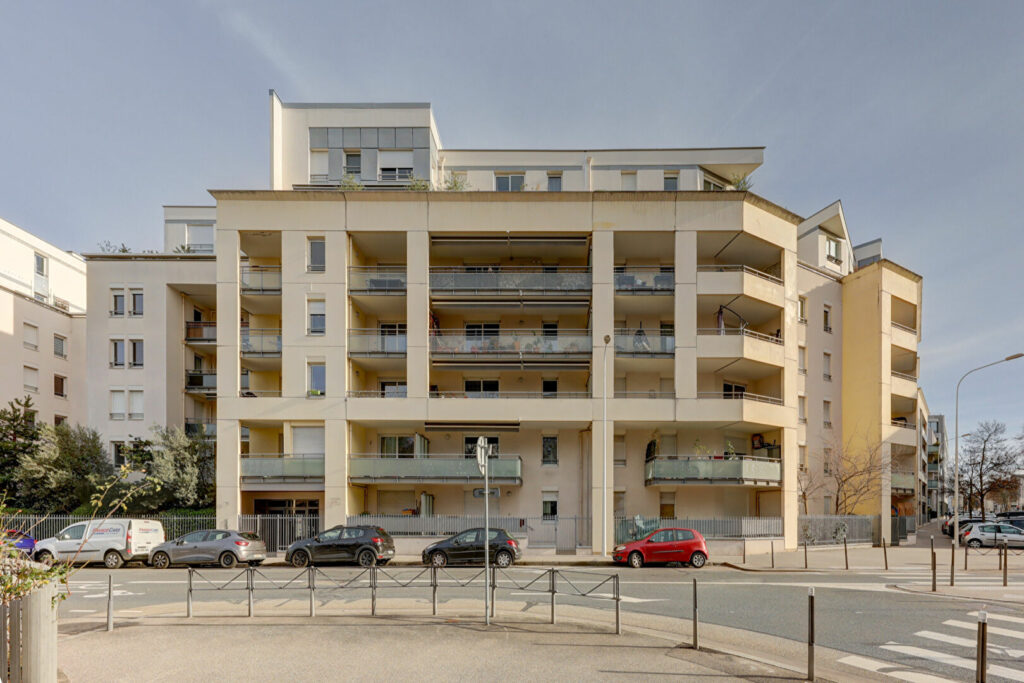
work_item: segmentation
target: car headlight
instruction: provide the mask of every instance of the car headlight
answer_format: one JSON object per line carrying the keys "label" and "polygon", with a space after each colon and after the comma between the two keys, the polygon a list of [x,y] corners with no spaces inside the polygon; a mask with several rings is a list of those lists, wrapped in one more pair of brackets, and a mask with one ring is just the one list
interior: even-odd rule
{"label": "car headlight", "polygon": [[614,551],[615,552],[620,552],[625,550],[625,545],[617,545],[619,546],[615,546]]}

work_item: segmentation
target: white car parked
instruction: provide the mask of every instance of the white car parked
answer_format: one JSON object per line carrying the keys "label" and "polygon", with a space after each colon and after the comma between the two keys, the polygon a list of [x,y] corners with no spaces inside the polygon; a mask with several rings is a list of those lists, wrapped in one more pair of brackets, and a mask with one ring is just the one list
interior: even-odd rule
{"label": "white car parked", "polygon": [[972,524],[962,535],[962,542],[973,548],[988,546],[994,547],[1005,543],[1010,547],[1019,548],[1024,547],[1024,531],[1010,524],[990,523],[978,523]]}
{"label": "white car parked", "polygon": [[152,549],[165,541],[164,529],[159,521],[140,519],[109,519],[80,522],[66,527],[56,536],[39,541],[35,547],[34,556],[37,561],[48,564],[54,561],[101,562],[108,568],[115,569],[130,561],[146,561]]}

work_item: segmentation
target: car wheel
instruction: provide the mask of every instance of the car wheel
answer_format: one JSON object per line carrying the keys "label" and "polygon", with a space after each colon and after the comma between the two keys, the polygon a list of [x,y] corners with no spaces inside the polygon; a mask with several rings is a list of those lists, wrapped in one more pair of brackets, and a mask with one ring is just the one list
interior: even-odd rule
{"label": "car wheel", "polygon": [[223,568],[234,568],[236,565],[238,560],[234,553],[228,551],[223,553],[222,553],[219,559],[219,566]]}
{"label": "car wheel", "polygon": [[508,551],[502,550],[495,555],[495,565],[500,568],[506,568],[512,565],[513,561],[513,557]]}
{"label": "car wheel", "polygon": [[967,545],[970,547],[974,548],[978,548],[982,546],[982,542],[978,539],[972,539],[968,541]]}
{"label": "car wheel", "polygon": [[294,552],[291,558],[291,563],[293,567],[302,568],[310,564],[310,558],[308,552],[299,549],[298,551]]}
{"label": "car wheel", "polygon": [[165,569],[169,567],[171,563],[168,554],[163,552],[158,552],[153,556],[152,565],[153,567],[159,569]]}
{"label": "car wheel", "polygon": [[124,559],[117,550],[109,550],[104,556],[104,564],[107,569],[115,569],[120,568],[124,563]]}
{"label": "car wheel", "polygon": [[357,559],[359,566],[368,568],[374,566],[376,563],[376,554],[369,550],[363,550],[358,554]]}
{"label": "car wheel", "polygon": [[705,555],[701,552],[694,552],[690,558],[690,563],[693,568],[699,569],[703,567],[706,563],[707,559]]}
{"label": "car wheel", "polygon": [[432,566],[437,567],[445,567],[448,562],[448,558],[442,551],[436,551],[430,555],[430,562]]}
{"label": "car wheel", "polygon": [[47,566],[53,565],[54,560],[53,554],[46,550],[41,550],[36,555],[36,561]]}
{"label": "car wheel", "polygon": [[628,563],[630,567],[635,568],[640,568],[643,566],[644,562],[643,558],[640,552],[634,551],[628,556]]}

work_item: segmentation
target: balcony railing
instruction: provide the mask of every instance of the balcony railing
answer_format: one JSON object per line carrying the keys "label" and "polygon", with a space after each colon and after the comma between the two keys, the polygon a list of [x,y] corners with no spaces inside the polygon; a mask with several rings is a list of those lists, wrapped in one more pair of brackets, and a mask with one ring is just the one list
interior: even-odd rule
{"label": "balcony railing", "polygon": [[756,394],[749,392],[697,392],[698,399],[738,399],[747,400],[778,405],[783,405],[783,399],[778,397]]}
{"label": "balcony railing", "polygon": [[895,489],[917,491],[917,476],[915,472],[909,471],[892,471],[891,476],[891,489]]}
{"label": "balcony railing", "polygon": [[241,455],[240,472],[242,480],[256,481],[277,480],[307,480],[322,479],[324,475],[324,454],[249,453]]}
{"label": "balcony railing", "polygon": [[349,398],[407,398],[407,387],[393,387],[393,388],[373,390],[348,390],[345,395]]}
{"label": "balcony railing", "polygon": [[783,284],[783,280],[779,277],[773,274],[744,265],[697,265],[697,272],[741,272],[745,274],[752,275],[776,284]]}
{"label": "balcony railing", "polygon": [[240,397],[250,398],[263,397],[269,397],[278,398],[282,396],[281,390],[255,390],[247,388],[241,388],[239,392]]}
{"label": "balcony railing", "polygon": [[[353,454],[349,461],[349,478],[354,482],[409,481],[432,482],[482,482],[483,478],[478,467],[476,458],[459,455],[432,455],[424,457],[403,457],[379,454]],[[522,460],[516,455],[502,455],[489,459],[489,477],[492,482],[521,484],[522,479]]]}
{"label": "balcony railing", "polygon": [[906,420],[893,419],[891,422],[892,426],[913,430],[916,428],[916,425]]}
{"label": "balcony railing", "polygon": [[641,329],[616,329],[614,339],[616,356],[674,356],[675,350],[675,334],[656,329],[647,330]]}
{"label": "balcony railing", "polygon": [[917,335],[917,331],[914,327],[902,324],[892,320],[891,325],[896,328],[912,334],[916,336]]}
{"label": "balcony railing", "polygon": [[279,295],[281,291],[281,266],[242,266],[240,270],[240,288],[243,293],[261,295]]}
{"label": "balcony railing", "polygon": [[185,391],[189,393],[200,393],[209,394],[216,393],[217,383],[217,372],[187,371],[186,376]]}
{"label": "balcony railing", "polygon": [[781,459],[755,457],[741,454],[717,456],[658,456],[645,463],[645,483],[649,485],[686,482],[698,482],[730,484],[743,483],[781,483]]}
{"label": "balcony railing", "polygon": [[937,479],[929,479],[927,482],[927,490],[939,490],[939,483]]}
{"label": "balcony railing", "polygon": [[407,289],[407,274],[405,266],[387,267],[383,266],[369,267],[354,267],[349,267],[349,289],[351,293],[360,294],[385,295],[403,295]]}
{"label": "balcony railing", "polygon": [[783,345],[783,340],[780,336],[763,333],[752,330],[748,328],[739,328],[717,327],[715,328],[697,328],[697,334],[703,336],[742,336],[779,345]]}
{"label": "balcony railing", "polygon": [[496,267],[485,271],[470,267],[435,267],[430,269],[430,287],[433,294],[470,295],[561,295],[590,292],[592,288],[591,273],[589,267],[571,267],[560,266],[552,268],[522,267]]}
{"label": "balcony railing", "polygon": [[411,180],[413,173],[413,168],[396,168],[391,170],[383,170],[378,173],[378,180],[384,182],[407,181]]}
{"label": "balcony railing", "polygon": [[674,399],[675,395],[674,391],[658,391],[653,390],[649,391],[615,391],[613,398],[634,399]]}
{"label": "balcony railing", "polygon": [[280,329],[243,328],[240,335],[241,353],[243,357],[276,357],[281,355],[282,345]]}
{"label": "balcony railing", "polygon": [[193,418],[185,418],[184,430],[187,435],[195,437],[199,437],[213,440],[216,436],[216,422]]}
{"label": "balcony railing", "polygon": [[892,376],[903,379],[913,382],[917,382],[918,379],[916,375],[908,373],[900,372],[894,370],[891,372]]}
{"label": "balcony railing", "polygon": [[216,322],[208,321],[187,321],[185,328],[185,339],[186,343],[201,344],[216,343]]}
{"label": "balcony railing", "polygon": [[638,295],[653,294],[667,295],[673,293],[675,287],[674,266],[629,266],[627,267],[616,267],[614,275],[614,283],[616,292],[622,294],[634,294]]}
{"label": "balcony railing", "polygon": [[349,334],[348,349],[350,355],[379,356],[404,356],[407,351],[407,334],[392,334],[382,333],[377,329],[352,329]]}
{"label": "balcony railing", "polygon": [[543,398],[547,399],[590,398],[591,394],[587,392],[580,392],[558,391],[554,392],[532,391],[431,391],[430,398],[482,398],[515,399],[519,398],[534,399]]}
{"label": "balcony railing", "polygon": [[213,243],[198,243],[194,242],[185,244],[186,253],[201,254],[213,254],[215,246]]}
{"label": "balcony railing", "polygon": [[495,358],[518,358],[552,356],[590,357],[593,351],[589,330],[559,330],[555,333],[547,330],[526,329],[504,330],[479,334],[456,330],[438,330],[430,338],[432,355],[437,356]]}

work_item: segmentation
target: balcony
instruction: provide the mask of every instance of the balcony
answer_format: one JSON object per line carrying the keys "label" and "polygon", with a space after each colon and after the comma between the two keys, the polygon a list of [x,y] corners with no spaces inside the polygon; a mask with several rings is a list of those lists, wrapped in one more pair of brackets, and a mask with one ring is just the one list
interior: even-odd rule
{"label": "balcony", "polygon": [[430,337],[431,355],[435,364],[456,367],[468,364],[473,365],[488,364],[494,367],[506,366],[510,367],[543,366],[550,368],[562,367],[573,369],[588,365],[593,352],[590,330],[548,330],[526,329],[491,331],[468,334],[463,329],[449,330],[439,330]]}
{"label": "balcony", "polygon": [[[718,359],[743,359],[777,367],[783,367],[785,363],[785,352],[783,339],[779,336],[762,333],[746,328],[715,327],[715,328],[697,328],[697,358]],[[805,368],[800,374],[806,374]]]}
{"label": "balcony", "polygon": [[[483,477],[479,470],[476,458],[459,455],[445,455],[421,457],[400,457],[377,454],[353,454],[349,460],[349,477],[351,483],[394,483],[409,482],[432,483],[483,483]],[[503,484],[520,485],[522,481],[522,460],[516,455],[503,455],[489,459],[489,476],[491,484]]]}
{"label": "balcony", "polygon": [[241,355],[246,358],[269,358],[280,357],[282,349],[281,330],[275,329],[243,328],[240,335]]}
{"label": "balcony", "polygon": [[195,418],[185,418],[184,429],[185,434],[191,437],[196,437],[211,440],[216,439],[216,422]]}
{"label": "balcony", "polygon": [[659,456],[645,462],[645,485],[655,485],[693,483],[744,485],[779,485],[781,481],[781,459],[755,457],[738,454],[721,456]]}
{"label": "balcony", "polygon": [[623,267],[615,267],[614,282],[616,294],[623,295],[670,295],[674,293],[675,283],[674,270],[673,266],[633,266]]}
{"label": "balcony", "polygon": [[785,294],[782,279],[775,275],[744,265],[697,265],[698,295],[727,296],[743,295],[770,305],[781,308],[785,306]]}
{"label": "balcony", "polygon": [[217,386],[217,375],[215,371],[210,372],[202,371],[186,371],[185,392],[191,394],[202,394],[212,396],[216,394]]}
{"label": "balcony", "polygon": [[616,357],[636,357],[667,358],[675,357],[675,338],[673,333],[655,329],[648,330],[640,329],[616,329],[614,339]]}
{"label": "balcony", "polygon": [[738,400],[751,401],[776,405],[783,405],[783,399],[778,397],[756,394],[749,392],[734,392],[698,392],[698,399],[717,399]]}
{"label": "balcony", "polygon": [[911,471],[892,471],[891,476],[891,482],[890,486],[893,491],[915,492],[917,488],[916,484],[917,480],[916,473]]}
{"label": "balcony", "polygon": [[554,392],[504,391],[433,391],[429,393],[431,398],[458,399],[474,399],[478,398],[487,399],[583,399],[592,397],[589,392],[558,391]]}
{"label": "balcony", "polygon": [[187,344],[200,345],[215,345],[217,340],[216,331],[217,322],[205,321],[187,321],[185,325],[185,341]]}
{"label": "balcony", "polygon": [[392,357],[404,357],[407,352],[407,334],[393,334],[383,333],[377,329],[352,329],[349,334],[348,351],[350,356],[373,357],[385,358]]}
{"label": "balcony", "polygon": [[387,266],[361,267],[354,266],[349,268],[349,292],[354,295],[399,296],[405,295],[407,288],[407,274],[405,266],[385,267]]}
{"label": "balcony", "polygon": [[240,289],[243,294],[254,295],[281,295],[281,266],[274,266],[242,266],[240,270]]}
{"label": "balcony", "polygon": [[250,453],[241,455],[240,472],[242,483],[274,483],[297,482],[322,481],[324,476],[324,456],[320,454],[293,454],[271,453],[260,454]]}
{"label": "balcony", "polygon": [[470,267],[431,267],[430,272],[430,286],[432,297],[488,297],[511,298],[545,297],[588,298],[592,289],[591,272],[588,267],[576,267],[556,266],[552,267],[495,267],[486,269]]}

